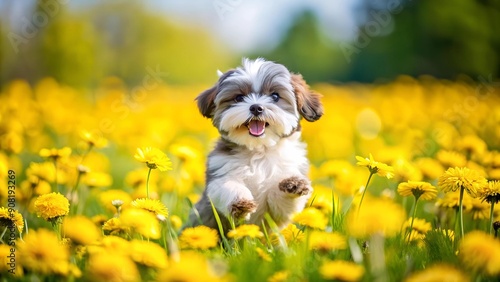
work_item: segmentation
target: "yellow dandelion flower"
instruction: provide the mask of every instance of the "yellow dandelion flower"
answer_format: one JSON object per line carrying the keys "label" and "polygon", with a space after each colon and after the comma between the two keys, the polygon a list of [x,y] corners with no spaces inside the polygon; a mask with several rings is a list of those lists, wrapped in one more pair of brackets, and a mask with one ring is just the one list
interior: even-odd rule
{"label": "yellow dandelion flower", "polygon": [[480,175],[477,171],[464,167],[462,168],[457,167],[453,168],[449,168],[444,174],[439,177],[438,185],[444,192],[459,191],[462,187],[470,195],[473,197],[478,197],[482,191],[487,185],[486,179]]}
{"label": "yellow dandelion flower", "polygon": [[324,175],[324,176],[336,178],[342,175],[349,174],[353,171],[352,166],[348,161],[342,160],[328,160],[320,165],[319,170],[320,175]]}
{"label": "yellow dandelion flower", "polygon": [[454,267],[444,264],[431,265],[433,266],[428,267],[424,270],[414,273],[404,280],[406,282],[434,282],[438,281],[453,282],[468,282],[471,280],[466,275],[459,270]]}
{"label": "yellow dandelion flower", "polygon": [[258,247],[254,250],[256,250],[257,254],[262,260],[267,262],[271,262],[272,260],[271,256],[265,251],[261,248]]}
{"label": "yellow dandelion flower", "polygon": [[472,219],[477,220],[485,219],[489,218],[490,206],[491,205],[483,201],[478,198],[471,198],[471,208],[467,209],[464,209],[466,213],[472,214]]}
{"label": "yellow dandelion flower", "polygon": [[95,242],[99,239],[101,235],[100,231],[90,219],[84,216],[75,216],[73,217],[66,217],[63,222],[63,232],[65,237],[71,239],[72,242],[81,245],[88,245]]}
{"label": "yellow dandelion flower", "polygon": [[337,250],[346,249],[347,247],[347,243],[346,239],[342,234],[335,232],[330,233],[328,232],[318,231],[314,230],[310,235],[309,244],[309,248],[312,250],[316,250],[326,252]]}
{"label": "yellow dandelion flower", "polygon": [[18,247],[19,261],[23,268],[27,269],[34,272],[47,275],[54,274],[64,275],[68,274],[69,268],[69,251],[65,245],[61,244],[57,236],[52,232],[45,229],[41,229],[37,230],[32,230],[24,237],[24,241],[19,242],[17,246]]}
{"label": "yellow dandelion flower", "polygon": [[124,208],[130,204],[132,200],[131,196],[126,192],[122,190],[118,189],[110,189],[112,190],[107,190],[100,193],[98,197],[100,201],[101,204],[108,210],[115,213],[116,209],[115,206],[111,202],[115,200],[119,200],[123,201],[122,208]]}
{"label": "yellow dandelion flower", "polygon": [[201,226],[191,227],[184,229],[178,238],[181,249],[197,249],[204,250],[212,248],[218,246],[219,237],[217,231],[204,225],[199,225]]}
{"label": "yellow dandelion flower", "polygon": [[69,203],[68,199],[59,193],[51,192],[53,193],[46,194],[39,196],[35,201],[34,206],[38,217],[42,217],[46,220],[50,221],[54,221],[63,216],[67,215],[69,212]]}
{"label": "yellow dandelion flower", "polygon": [[476,135],[465,135],[467,136],[463,136],[460,140],[459,139],[456,145],[457,149],[464,152],[467,156],[478,155],[482,155],[487,149],[487,145],[484,140],[483,140]]}
{"label": "yellow dandelion flower", "polygon": [[436,179],[444,172],[444,169],[440,162],[435,159],[431,158],[420,158],[415,161],[415,165],[419,168],[424,178],[431,180]]}
{"label": "yellow dandelion flower", "polygon": [[[333,209],[333,191],[331,188],[321,185],[315,185],[313,194],[310,198],[307,205],[309,207],[313,207],[323,212],[327,216],[332,213]],[[337,209],[341,208],[336,206]],[[337,204],[337,202],[334,203]]]}
{"label": "yellow dandelion flower", "polygon": [[363,276],[365,271],[363,266],[356,264],[352,262],[339,260],[335,260],[333,261],[327,261],[322,264],[319,269],[320,274],[324,279],[331,280],[336,280],[348,282],[353,281],[360,281]]}
{"label": "yellow dandelion flower", "polygon": [[275,273],[267,279],[267,282],[283,282],[288,281],[289,273],[289,272],[285,270],[283,271],[279,271]]}
{"label": "yellow dandelion flower", "polygon": [[121,236],[127,234],[131,231],[129,226],[125,226],[120,219],[121,218],[117,218],[113,217],[105,222],[102,227],[102,229],[106,235],[112,235]]}
{"label": "yellow dandelion flower", "polygon": [[466,268],[493,276],[500,274],[500,242],[493,237],[481,231],[473,231],[465,235],[465,236],[460,243],[459,250],[459,258],[460,260]]}
{"label": "yellow dandelion flower", "polygon": [[170,224],[173,229],[177,231],[182,227],[182,220],[179,216],[175,215],[170,215],[169,218]]}
{"label": "yellow dandelion flower", "polygon": [[182,281],[187,282],[200,282],[198,281],[211,282],[222,281],[224,280],[217,276],[208,262],[206,257],[201,254],[193,252],[181,252],[179,255],[179,260],[171,261],[166,269],[160,272],[157,278],[157,281],[170,282]]}
{"label": "yellow dandelion flower", "polygon": [[260,231],[260,227],[258,225],[250,224],[243,224],[228,232],[227,236],[230,238],[236,239],[237,240],[245,237],[252,238],[260,238],[264,236],[264,234]]}
{"label": "yellow dandelion flower", "polygon": [[[460,193],[457,191],[453,192],[449,192],[445,194],[443,198],[437,200],[436,202],[436,206],[446,208],[457,209],[459,208],[460,198]],[[463,207],[465,210],[472,209],[472,199],[474,199],[467,194],[463,194]]]}
{"label": "yellow dandelion flower", "polygon": [[195,160],[200,156],[200,154],[196,149],[191,146],[182,144],[174,144],[169,147],[169,152],[172,152],[171,153],[182,161]]}
{"label": "yellow dandelion flower", "polygon": [[[18,262],[16,264],[16,254],[17,250],[13,247],[6,244],[0,244],[0,274],[3,276],[1,277],[8,276],[4,278],[13,277],[23,277],[23,270]],[[12,249],[15,249],[13,254]],[[6,278],[5,281],[9,281]]]}
{"label": "yellow dandelion flower", "polygon": [[328,222],[327,218],[322,212],[315,208],[309,207],[307,208],[306,208],[301,212],[293,216],[292,220],[298,224],[312,228],[324,230],[325,229]]}
{"label": "yellow dandelion flower", "polygon": [[116,236],[106,236],[102,238],[101,242],[91,245],[87,246],[88,253],[91,255],[96,254],[102,252],[111,253],[124,256],[130,256],[130,252],[131,248],[130,246],[130,242],[123,238]]}
{"label": "yellow dandelion flower", "polygon": [[43,180],[49,182],[55,181],[54,180],[54,178],[56,171],[53,163],[51,162],[36,163],[32,162],[29,166],[26,171],[27,178],[31,180],[32,178],[34,183],[40,181],[38,180]]}
{"label": "yellow dandelion flower", "polygon": [[462,167],[466,165],[467,164],[467,160],[465,156],[464,155],[454,151],[442,150],[441,150],[436,154],[436,158],[445,168],[456,167]]}
{"label": "yellow dandelion flower", "polygon": [[374,161],[372,154],[371,155],[370,153],[369,158],[364,158],[360,156],[356,156],[357,162],[358,160],[357,165],[360,166],[367,167],[369,170],[371,174],[377,174],[380,176],[385,177],[389,179],[393,177],[394,175],[394,169],[386,164],[380,162]]}
{"label": "yellow dandelion flower", "polygon": [[72,151],[71,148],[67,147],[64,147],[60,149],[52,148],[51,149],[45,148],[41,149],[39,153],[40,156],[52,159],[57,160],[61,158],[69,157],[70,156]]}
{"label": "yellow dandelion flower", "polygon": [[403,223],[403,229],[409,229],[411,225],[412,219],[413,221],[413,223],[412,230],[418,233],[423,234],[427,233],[428,231],[432,230],[432,227],[430,222],[425,221],[425,219],[415,218],[410,217],[408,220]]}
{"label": "yellow dandelion flower", "polygon": [[453,230],[447,229],[443,229],[439,228],[435,230],[439,232],[440,232],[447,237],[452,241],[454,241],[455,236],[455,232]]}
{"label": "yellow dandelion flower", "polygon": [[112,185],[113,181],[113,180],[110,174],[103,172],[97,172],[93,171],[87,173],[82,176],[81,182],[86,185],[92,188],[97,187],[108,187]]}
{"label": "yellow dandelion flower", "polygon": [[11,208],[0,207],[0,225],[6,227],[11,228],[11,226],[18,230],[19,233],[22,233],[24,226],[24,221],[23,217],[18,211]]}
{"label": "yellow dandelion flower", "polygon": [[166,218],[168,215],[168,211],[165,205],[161,202],[159,200],[146,198],[141,198],[133,201],[131,204],[132,207],[143,209],[150,212],[156,216],[160,216]]}
{"label": "yellow dandelion flower", "polygon": [[80,136],[84,142],[88,144],[89,147],[102,148],[107,146],[108,142],[102,135],[96,132],[92,132],[84,130],[80,132]]}
{"label": "yellow dandelion flower", "polygon": [[120,217],[120,220],[124,227],[128,227],[134,232],[151,239],[159,239],[161,235],[160,230],[160,226],[157,218],[151,213],[145,210],[136,208],[128,208],[123,211]]}
{"label": "yellow dandelion flower", "polygon": [[127,256],[117,254],[109,252],[101,252],[96,254],[91,255],[88,262],[88,274],[92,281],[121,281],[126,282],[128,281],[133,282],[140,281],[140,274],[134,262]]}
{"label": "yellow dandelion flower", "polygon": [[398,158],[391,163],[391,164],[394,169],[394,176],[395,180],[399,182],[404,181],[415,180],[419,181],[423,178],[421,171],[414,164],[403,158]]}
{"label": "yellow dandelion flower", "polygon": [[487,186],[485,186],[481,193],[480,198],[481,196],[482,200],[487,202],[491,204],[494,203],[498,203],[500,200],[500,181],[489,181]]}
{"label": "yellow dandelion flower", "polygon": [[403,182],[398,185],[397,191],[400,195],[404,197],[412,195],[417,199],[427,200],[431,200],[435,198],[437,194],[437,189],[432,185],[430,183],[418,181],[410,181],[406,182]]}
{"label": "yellow dandelion flower", "polygon": [[347,228],[350,235],[356,238],[364,238],[372,235],[376,233],[381,233],[387,237],[395,236],[400,230],[402,225],[406,218],[406,214],[403,208],[399,205],[388,199],[369,199],[365,204],[362,209],[352,209],[347,216]]}
{"label": "yellow dandelion flower", "polygon": [[132,260],[141,265],[158,269],[163,269],[167,267],[168,263],[168,258],[165,249],[159,245],[155,243],[146,241],[138,240],[132,240],[130,243],[130,253]]}
{"label": "yellow dandelion flower", "polygon": [[169,158],[160,150],[156,148],[152,147],[146,147],[142,148],[137,148],[137,152],[133,157],[140,162],[146,163],[147,167],[151,169],[157,169],[161,171],[166,171],[172,169],[172,164]]}
{"label": "yellow dandelion flower", "polygon": [[[295,224],[290,224],[280,231],[281,237],[282,235],[288,245],[302,242],[305,238],[304,232],[298,228]],[[273,233],[271,236],[271,240],[273,244],[278,245],[279,243],[279,239],[277,235]]]}

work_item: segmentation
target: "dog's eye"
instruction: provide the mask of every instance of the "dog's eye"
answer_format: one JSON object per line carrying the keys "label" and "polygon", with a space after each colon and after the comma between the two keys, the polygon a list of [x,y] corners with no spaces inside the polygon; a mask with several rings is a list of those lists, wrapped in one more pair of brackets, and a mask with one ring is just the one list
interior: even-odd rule
{"label": "dog's eye", "polygon": [[271,98],[272,98],[274,102],[278,102],[280,98],[280,97],[278,93],[273,93],[271,94]]}
{"label": "dog's eye", "polygon": [[238,95],[234,98],[235,103],[236,102],[243,102],[244,100],[244,95],[240,95],[242,94]]}

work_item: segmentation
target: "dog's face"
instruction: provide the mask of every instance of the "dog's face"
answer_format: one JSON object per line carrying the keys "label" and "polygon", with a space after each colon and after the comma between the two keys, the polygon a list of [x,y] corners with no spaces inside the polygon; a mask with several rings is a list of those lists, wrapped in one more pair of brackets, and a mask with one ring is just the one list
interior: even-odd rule
{"label": "dog's face", "polygon": [[244,59],[242,67],[227,72],[221,75],[217,83],[211,88],[205,91],[197,97],[198,105],[201,113],[206,117],[211,118],[214,125],[223,137],[234,143],[252,148],[263,145],[272,146],[282,138],[290,135],[299,129],[299,123],[301,116],[310,121],[314,121],[320,118],[323,113],[323,109],[320,100],[320,95],[311,91],[300,75],[292,74],[282,65],[261,59],[253,60]]}

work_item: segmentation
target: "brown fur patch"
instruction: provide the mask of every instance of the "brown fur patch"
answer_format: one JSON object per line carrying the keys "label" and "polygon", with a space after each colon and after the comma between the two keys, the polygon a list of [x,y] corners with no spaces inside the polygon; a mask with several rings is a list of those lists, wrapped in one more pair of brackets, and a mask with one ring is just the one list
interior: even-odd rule
{"label": "brown fur patch", "polygon": [[291,83],[294,89],[296,95],[297,103],[298,108],[302,116],[307,120],[311,122],[318,120],[322,116],[324,112],[322,104],[320,100],[322,95],[311,90],[303,78],[301,74],[291,74]]}
{"label": "brown fur patch", "polygon": [[312,192],[312,188],[310,187],[309,182],[305,179],[299,177],[293,176],[295,177],[290,177],[283,180],[279,183],[279,189],[285,193],[294,194],[298,196],[308,195],[308,194]]}
{"label": "brown fur patch", "polygon": [[241,199],[236,202],[232,204],[231,211],[231,215],[236,219],[240,219],[244,217],[248,214],[256,211],[257,206],[256,202],[250,200],[242,199]]}

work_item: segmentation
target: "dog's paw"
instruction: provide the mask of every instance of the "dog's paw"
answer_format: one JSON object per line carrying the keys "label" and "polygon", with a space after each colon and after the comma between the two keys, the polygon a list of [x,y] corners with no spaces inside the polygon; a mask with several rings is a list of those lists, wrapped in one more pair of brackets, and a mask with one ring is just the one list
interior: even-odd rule
{"label": "dog's paw", "polygon": [[309,183],[306,179],[294,176],[295,177],[290,177],[283,180],[279,183],[279,189],[284,192],[290,194],[301,196],[310,194],[312,192],[312,188]]}
{"label": "dog's paw", "polygon": [[251,200],[243,199],[239,199],[231,205],[230,212],[232,216],[236,219],[239,219],[246,218],[252,213],[256,211],[257,205],[255,201]]}

